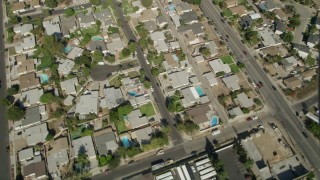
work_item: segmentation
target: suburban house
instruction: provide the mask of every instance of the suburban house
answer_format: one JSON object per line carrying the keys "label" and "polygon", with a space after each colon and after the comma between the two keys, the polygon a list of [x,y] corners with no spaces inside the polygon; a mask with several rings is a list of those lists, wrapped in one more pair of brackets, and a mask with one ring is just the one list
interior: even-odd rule
{"label": "suburban house", "polygon": [[180,45],[178,41],[174,41],[169,43],[170,45],[170,50],[172,51],[180,49]]}
{"label": "suburban house", "polygon": [[158,31],[151,33],[150,36],[154,43],[154,46],[158,53],[164,52],[168,52],[169,51],[169,47],[165,41],[165,39],[166,39],[163,31]]}
{"label": "suburban house", "polygon": [[273,1],[274,0],[266,0],[264,1],[263,1],[260,3],[258,5],[259,8],[264,11],[272,11],[276,9],[279,9]]}
{"label": "suburban house", "polygon": [[67,76],[71,71],[75,64],[74,61],[67,59],[59,63],[58,70],[59,75],[62,76]]}
{"label": "suburban house", "polygon": [[50,173],[50,175],[53,179],[61,177],[60,176],[60,168],[62,168],[69,163],[69,146],[68,139],[67,137],[63,137],[61,138],[53,140],[55,141],[50,141],[50,143],[45,145],[46,149],[46,152],[48,172]]}
{"label": "suburban house", "polygon": [[170,16],[176,28],[180,27],[181,26],[180,21],[180,16],[177,14],[173,14],[175,15]]}
{"label": "suburban house", "polygon": [[24,165],[28,162],[26,161],[31,161],[34,157],[34,152],[32,147],[30,148],[24,149],[18,152],[18,159],[21,164]]}
{"label": "suburban house", "polygon": [[214,57],[214,56],[218,55],[218,47],[214,41],[209,41],[205,43],[205,46],[209,49],[210,53],[210,57]]}
{"label": "suburban house", "polygon": [[41,106],[33,107],[26,110],[25,117],[26,118],[22,119],[21,126],[22,128],[26,128],[34,125],[39,124],[43,121],[47,120],[48,119],[48,115],[44,105]]}
{"label": "suburban house", "polygon": [[19,24],[21,25],[14,26],[13,29],[15,34],[22,34],[20,35],[25,36],[29,34],[32,34],[30,33],[33,28],[33,24]]}
{"label": "suburban house", "polygon": [[199,22],[199,21],[198,17],[196,13],[192,11],[184,13],[180,16],[180,18],[181,24],[193,24]]}
{"label": "suburban house", "polygon": [[237,5],[239,6],[230,7],[229,9],[233,15],[239,15],[241,17],[247,15],[248,13],[245,6],[241,5]]}
{"label": "suburban house", "polygon": [[40,81],[39,77],[36,77],[36,74],[33,72],[25,74],[24,74],[20,76],[19,77],[20,87],[21,91],[24,91],[28,89],[32,89],[37,87],[40,86]]}
{"label": "suburban house", "polygon": [[58,38],[62,37],[62,35],[60,27],[60,20],[58,16],[56,16],[56,17],[50,20],[44,21],[43,20],[42,24],[45,29],[47,35],[53,35]]}
{"label": "suburban house", "polygon": [[94,114],[98,115],[99,109],[99,100],[98,91],[91,91],[90,94],[87,94],[80,96],[80,99],[78,103],[77,101],[75,113],[78,114],[80,119],[85,119],[85,116],[90,114]]}
{"label": "suburban house", "polygon": [[46,179],[48,178],[47,174],[45,161],[39,161],[41,162],[36,162],[23,167],[23,173],[24,179],[38,179],[36,180]]}
{"label": "suburban house", "polygon": [[200,23],[196,23],[188,25],[181,26],[177,28],[179,33],[183,33],[187,31],[192,31],[194,35],[198,37],[204,35],[205,33],[204,34],[203,24],[199,22]]}
{"label": "suburban house", "polygon": [[149,33],[151,33],[157,30],[158,27],[157,26],[156,22],[153,20],[149,20],[151,21],[146,21],[142,24],[144,24],[144,26]]}
{"label": "suburban house", "polygon": [[244,15],[246,16],[242,16],[239,21],[238,21],[240,25],[242,28],[242,29],[246,29],[251,27],[251,25],[256,21],[252,19],[249,15]]}
{"label": "suburban house", "polygon": [[97,149],[97,153],[99,156],[104,155],[111,154],[115,152],[119,146],[118,141],[119,143],[119,138],[110,126],[109,128],[108,128],[95,132],[93,136],[94,136],[94,139],[95,145]]}
{"label": "suburban house", "polygon": [[294,76],[284,79],[284,83],[288,88],[293,90],[297,88],[300,88],[302,85],[302,81],[297,77]]}
{"label": "suburban house", "polygon": [[299,65],[299,66],[303,66],[302,62],[301,62],[294,57],[295,56],[292,56],[285,58],[281,61],[282,67],[283,67],[285,71],[290,71],[294,70],[295,67]]}
{"label": "suburban house", "polygon": [[107,48],[109,51],[109,53],[114,54],[115,54],[121,51],[125,46],[125,45],[121,39],[118,33],[114,33],[110,35],[110,36],[112,40],[112,42],[107,44]]}
{"label": "suburban house", "polygon": [[73,60],[75,60],[77,57],[81,56],[84,50],[84,49],[77,47],[73,47],[71,51],[68,53],[67,58]]}
{"label": "suburban house", "polygon": [[273,46],[277,44],[277,40],[275,39],[274,32],[268,28],[264,28],[264,29],[258,31],[259,36],[260,35],[262,42],[264,46]]}
{"label": "suburban house", "polygon": [[109,87],[104,89],[104,98],[101,99],[100,103],[100,107],[105,108],[111,109],[116,107],[121,104],[124,100],[124,98],[120,89],[119,88],[117,89],[113,87]]}
{"label": "suburban house", "polygon": [[311,48],[313,48],[318,44],[320,43],[320,34],[312,34],[310,35],[309,36],[307,42],[307,46]]}
{"label": "suburban house", "polygon": [[310,52],[310,48],[307,46],[298,44],[294,44],[293,47],[296,51],[297,49],[298,54],[301,58],[306,59]]}
{"label": "suburban house", "polygon": [[177,4],[175,8],[176,11],[178,15],[181,15],[188,12],[192,11],[192,8],[190,4],[185,2],[183,2],[178,4]]}
{"label": "suburban house", "polygon": [[313,77],[317,75],[317,73],[316,69],[311,69],[307,70],[301,73],[301,75],[304,81],[310,81]]}
{"label": "suburban house", "polygon": [[278,19],[275,23],[275,34],[280,35],[286,32],[286,24],[279,20]]}
{"label": "suburban house", "polygon": [[213,126],[211,124],[211,119],[214,114],[209,104],[203,104],[205,105],[201,105],[188,110],[187,109],[187,113],[193,121],[193,122],[199,126],[199,130],[202,131],[207,129]]}
{"label": "suburban house", "polygon": [[237,75],[233,75],[226,77],[222,78],[222,80],[226,86],[229,90],[234,91],[239,90],[241,88],[239,84],[239,79]]}
{"label": "suburban house", "polygon": [[192,45],[199,44],[203,42],[202,38],[197,36],[193,33],[194,32],[190,30],[188,31],[182,32],[181,34],[184,40],[187,45]]}
{"label": "suburban house", "polygon": [[149,144],[151,141],[152,136],[153,132],[152,128],[150,126],[146,126],[148,127],[141,128],[132,132],[131,135],[132,139],[134,139],[141,145],[145,144]]}
{"label": "suburban house", "polygon": [[143,12],[141,11],[147,10],[145,9],[147,8],[142,5],[140,0],[135,0],[137,1],[133,1],[132,4],[133,7],[138,7],[138,10],[134,13],[138,14],[141,14]]}
{"label": "suburban house", "polygon": [[209,85],[212,86],[218,85],[218,82],[216,76],[213,72],[208,72],[202,75],[206,78],[206,79]]}
{"label": "suburban house", "polygon": [[158,12],[154,10],[150,9],[146,9],[142,11],[140,17],[138,18],[139,22],[143,22],[141,23],[152,20],[156,20],[157,15],[158,17]]}
{"label": "suburban house", "polygon": [[244,92],[239,94],[238,93],[236,100],[235,98],[235,102],[236,102],[241,106],[239,107],[245,108],[249,108],[253,106],[254,104],[254,103],[253,99],[249,98],[248,97]]}
{"label": "suburban house", "polygon": [[243,115],[243,113],[240,107],[238,106],[236,107],[235,107],[231,109],[228,110],[229,115],[232,117],[234,116],[234,117],[238,116]]}
{"label": "suburban house", "polygon": [[87,44],[86,48],[91,51],[91,53],[95,52],[95,51],[99,50],[105,55],[106,55],[108,51],[106,45],[104,41],[91,41]]}
{"label": "suburban house", "polygon": [[229,65],[228,64],[224,64],[221,59],[216,59],[208,62],[214,73],[217,74],[219,72],[223,72],[229,74],[227,73],[231,73],[231,69]]}
{"label": "suburban house", "polygon": [[[181,93],[183,97],[183,99],[181,99],[182,106],[186,108],[190,107],[196,104],[197,103],[201,104],[205,104],[205,103],[209,102],[209,100],[208,98],[204,93],[200,86],[196,86],[198,87],[189,87],[182,89],[181,88]],[[201,93],[198,91],[202,91]]]}
{"label": "suburban house", "polygon": [[166,16],[159,16],[156,18],[156,22],[160,29],[167,25],[168,23],[165,17]]}
{"label": "suburban house", "polygon": [[24,107],[29,107],[35,105],[40,104],[40,98],[43,94],[43,89],[42,89],[34,88],[36,89],[32,89],[22,92],[21,95],[20,100],[23,104]]}
{"label": "suburban house", "polygon": [[61,89],[66,95],[75,94],[77,93],[76,87],[78,84],[78,78],[76,77],[74,78],[63,81],[60,82],[60,85]]}
{"label": "suburban house", "polygon": [[35,70],[35,66],[34,61],[33,59],[29,59],[28,57],[28,60],[26,55],[19,55],[15,57],[18,67],[17,72],[18,70],[18,74],[20,77],[20,75],[32,72],[36,71]]}
{"label": "suburban house", "polygon": [[13,14],[18,14],[26,11],[26,6],[24,2],[14,2],[16,3],[12,3],[12,10]]}
{"label": "suburban house", "polygon": [[184,71],[179,71],[168,74],[168,78],[171,83],[172,88],[173,90],[177,90],[187,86],[190,84],[189,79],[189,75],[187,71],[183,70]]}
{"label": "suburban house", "polygon": [[288,15],[280,9],[277,9],[273,10],[273,11],[278,19],[282,20],[283,21],[288,21]]}
{"label": "suburban house", "polygon": [[35,126],[33,126],[23,130],[22,133],[22,137],[26,138],[28,147],[29,146],[33,146],[39,143],[44,143],[46,140],[46,138],[49,133],[47,128],[47,124],[46,123],[42,123]]}
{"label": "suburban house", "polygon": [[26,53],[36,50],[34,49],[36,45],[36,43],[35,36],[31,35],[30,36],[24,37],[21,43],[20,43],[15,46],[14,45],[16,53]]}
{"label": "suburban house", "polygon": [[140,109],[135,109],[137,110],[134,110],[128,114],[128,115],[124,117],[125,123],[126,121],[126,127],[127,125],[128,129],[135,129],[145,126],[149,124],[149,121],[146,116],[142,116]]}
{"label": "suburban house", "polygon": [[75,5],[80,5],[89,3],[89,0],[72,0],[72,4]]}
{"label": "suburban house", "polygon": [[89,159],[95,159],[96,157],[95,149],[93,143],[92,137],[90,136],[85,136],[74,140],[72,140],[73,152],[74,157],[77,157],[79,153],[80,154],[84,154],[83,153],[87,154]]}
{"label": "suburban house", "polygon": [[81,28],[90,28],[91,26],[96,24],[96,22],[92,14],[89,13],[89,14],[80,13],[76,15],[78,20],[79,26]]}
{"label": "suburban house", "polygon": [[76,20],[75,16],[67,17],[66,18],[63,14],[61,17],[60,15],[60,22],[61,32],[64,38],[65,37],[70,37],[70,33],[76,32],[75,31],[77,28]]}
{"label": "suburban house", "polygon": [[101,27],[105,29],[107,29],[110,25],[109,21],[111,21],[112,23],[111,14],[108,8],[103,8],[99,11],[96,11],[93,15],[96,20],[100,20],[101,24]]}

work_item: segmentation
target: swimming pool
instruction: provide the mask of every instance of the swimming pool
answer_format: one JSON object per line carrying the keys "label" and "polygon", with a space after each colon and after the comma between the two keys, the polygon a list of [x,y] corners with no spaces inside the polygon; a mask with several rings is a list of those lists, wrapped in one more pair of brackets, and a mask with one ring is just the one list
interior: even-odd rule
{"label": "swimming pool", "polygon": [[178,56],[176,54],[172,54],[172,59],[173,57],[174,61],[178,62],[179,60]]}
{"label": "swimming pool", "polygon": [[219,120],[217,116],[212,116],[210,124],[211,124],[211,128],[213,126],[215,126],[219,124]]}
{"label": "swimming pool", "polygon": [[139,92],[133,91],[128,91],[128,93],[131,97],[132,96],[136,97],[142,95],[138,93]]}
{"label": "swimming pool", "polygon": [[41,73],[40,78],[41,83],[48,83],[49,78],[47,74],[42,74]]}
{"label": "swimming pool", "polygon": [[68,53],[74,48],[72,46],[66,46],[64,49],[65,54],[66,53]]}
{"label": "swimming pool", "polygon": [[129,138],[127,136],[123,136],[121,139],[122,143],[125,148],[129,148],[131,145]]}
{"label": "swimming pool", "polygon": [[204,96],[205,94],[201,87],[199,86],[195,86],[195,88],[197,92],[200,97]]}
{"label": "swimming pool", "polygon": [[100,41],[104,40],[104,38],[99,36],[94,36],[90,39],[93,41]]}

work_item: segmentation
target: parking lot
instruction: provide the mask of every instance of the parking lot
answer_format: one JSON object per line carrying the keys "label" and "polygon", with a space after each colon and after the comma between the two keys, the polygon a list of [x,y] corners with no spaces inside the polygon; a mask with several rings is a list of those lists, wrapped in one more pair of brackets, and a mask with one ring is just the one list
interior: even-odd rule
{"label": "parking lot", "polygon": [[219,157],[222,159],[223,163],[228,175],[228,178],[231,180],[235,179],[239,180],[243,180],[245,179],[244,176],[247,172],[244,166],[239,162],[238,157],[236,153],[233,149],[234,148],[230,148],[228,149],[227,149],[218,153]]}

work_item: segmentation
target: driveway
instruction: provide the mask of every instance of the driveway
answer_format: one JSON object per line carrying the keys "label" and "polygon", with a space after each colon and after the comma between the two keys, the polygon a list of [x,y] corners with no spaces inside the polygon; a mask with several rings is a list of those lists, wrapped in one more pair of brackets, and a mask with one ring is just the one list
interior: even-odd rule
{"label": "driveway", "polygon": [[136,61],[131,61],[122,64],[111,66],[113,65],[98,65],[94,67],[91,71],[91,75],[90,73],[91,78],[95,81],[103,81],[107,79],[113,72],[116,72],[120,70],[124,70],[127,69],[132,68],[138,65],[138,62]]}

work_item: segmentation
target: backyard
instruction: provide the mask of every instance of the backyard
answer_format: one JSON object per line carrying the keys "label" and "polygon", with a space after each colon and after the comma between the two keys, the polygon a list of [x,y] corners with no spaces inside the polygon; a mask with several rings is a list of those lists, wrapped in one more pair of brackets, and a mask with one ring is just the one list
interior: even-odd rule
{"label": "backyard", "polygon": [[230,55],[227,55],[223,56],[220,58],[224,64],[230,64],[234,63],[233,59]]}
{"label": "backyard", "polygon": [[41,58],[41,64],[37,66],[37,69],[40,70],[51,67],[51,66],[53,62],[52,58],[49,56],[45,56]]}
{"label": "backyard", "polygon": [[147,103],[149,104],[142,105],[140,108],[141,113],[146,115],[147,117],[155,115],[155,113],[152,103]]}

